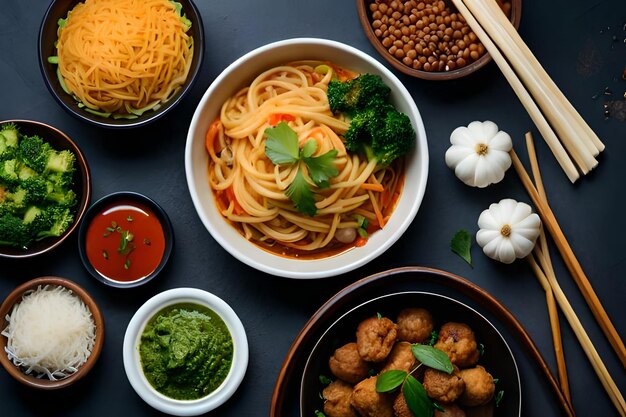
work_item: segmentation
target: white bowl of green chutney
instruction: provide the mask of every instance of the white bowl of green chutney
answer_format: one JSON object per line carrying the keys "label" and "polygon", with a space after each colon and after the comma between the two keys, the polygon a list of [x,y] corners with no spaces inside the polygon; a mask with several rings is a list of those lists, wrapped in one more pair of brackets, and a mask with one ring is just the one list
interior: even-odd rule
{"label": "white bowl of green chutney", "polygon": [[147,404],[162,412],[179,416],[193,416],[206,413],[216,408],[228,400],[239,386],[245,374],[249,356],[247,337],[242,323],[232,308],[220,298],[206,291],[193,288],[176,288],[157,294],[141,306],[129,322],[124,338],[123,357],[125,371],[132,387]]}

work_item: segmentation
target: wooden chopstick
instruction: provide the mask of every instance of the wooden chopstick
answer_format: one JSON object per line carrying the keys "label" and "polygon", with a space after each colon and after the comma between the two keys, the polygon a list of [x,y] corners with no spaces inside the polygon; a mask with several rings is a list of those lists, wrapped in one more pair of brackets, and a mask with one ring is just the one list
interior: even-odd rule
{"label": "wooden chopstick", "polygon": [[548,204],[543,202],[538,193],[515,151],[512,149],[510,153],[514,167],[524,186],[529,196],[533,202],[544,225],[552,237],[569,271],[584,297],[599,325],[615,351],[623,366],[626,367],[626,348],[624,344],[594,291],[590,283],[564,235],[551,209]]}
{"label": "wooden chopstick", "polygon": [[[571,401],[566,364],[564,356],[558,313],[554,294],[547,279],[542,274],[535,274],[545,293],[549,316],[550,324],[552,332],[553,343],[557,365],[559,384],[566,399],[571,405]],[[531,262],[531,258],[529,256],[529,262]],[[530,266],[534,269],[533,265]]]}
{"label": "wooden chopstick", "polygon": [[569,180],[573,183],[579,178],[579,174],[573,162],[563,146],[536,104],[524,86],[497,47],[490,39],[479,24],[473,17],[470,12],[464,4],[462,0],[452,0],[476,35],[480,38],[483,44],[504,75],[522,104],[537,127],[548,146],[556,157],[557,161],[567,176]]}
{"label": "wooden chopstick", "polygon": [[[563,347],[557,308],[555,296],[547,279],[536,275],[545,292],[550,322],[553,338],[553,343],[560,385],[566,399],[571,403],[571,397],[569,387],[569,381]],[[542,180],[532,136],[529,131],[525,136],[527,149],[531,166],[531,170],[536,188],[541,199],[547,204],[548,200]],[[543,229],[539,239],[539,244],[536,248],[535,255],[544,262],[547,268],[552,269],[552,264],[549,256],[547,240]]]}
{"label": "wooden chopstick", "polygon": [[523,40],[515,28],[504,14],[496,2],[489,0],[483,0],[482,4],[486,5],[490,10],[492,15],[496,20],[499,26],[504,30],[517,46],[528,63],[539,76],[554,93],[559,105],[566,111],[577,126],[586,135],[589,140],[584,143],[588,144],[592,144],[593,148],[590,149],[595,157],[606,148],[599,138],[567,99],[562,92],[550,77]]}
{"label": "wooden chopstick", "polygon": [[[590,148],[597,152],[588,138],[582,136],[583,131],[575,128],[575,124],[556,98],[556,93],[540,75],[535,72],[533,67],[529,65],[522,52],[504,30],[496,20],[502,13],[496,15],[489,10],[482,0],[464,0],[466,5],[489,37],[506,57],[531,93],[571,156],[582,172],[586,174],[598,164]],[[485,41],[477,34],[480,40]]]}
{"label": "wooden chopstick", "polygon": [[528,258],[532,268],[540,281],[547,281],[555,295],[557,301],[559,305],[592,365],[602,384],[621,417],[626,417],[626,403],[624,399],[612,378],[598,354],[592,342],[588,336],[557,281],[553,271],[545,266],[546,270],[542,270],[536,260],[532,253]]}

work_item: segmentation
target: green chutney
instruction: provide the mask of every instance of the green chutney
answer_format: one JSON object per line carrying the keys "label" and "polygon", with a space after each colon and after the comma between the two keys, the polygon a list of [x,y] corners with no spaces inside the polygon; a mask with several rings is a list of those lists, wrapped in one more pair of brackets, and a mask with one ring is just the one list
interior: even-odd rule
{"label": "green chutney", "polygon": [[170,398],[180,400],[195,400],[206,396],[219,387],[229,373],[233,358],[233,339],[225,323],[215,312],[204,306],[192,303],[180,303],[163,308],[149,320],[141,336],[139,351],[143,372],[150,383],[157,391]]}

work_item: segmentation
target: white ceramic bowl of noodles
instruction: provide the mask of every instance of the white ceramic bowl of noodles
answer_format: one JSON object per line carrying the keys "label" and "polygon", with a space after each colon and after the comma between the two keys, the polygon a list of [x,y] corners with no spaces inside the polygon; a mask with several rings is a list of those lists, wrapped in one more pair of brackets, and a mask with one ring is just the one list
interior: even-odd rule
{"label": "white ceramic bowl of noodles", "polygon": [[[416,215],[425,192],[428,170],[428,153],[425,129],[418,109],[409,92],[393,73],[375,59],[353,47],[331,40],[308,38],[298,38],[280,41],[263,46],[246,54],[227,67],[214,81],[204,94],[193,116],[187,138],[185,154],[185,168],[189,190],[199,217],[214,239],[235,258],[256,269],[274,275],[299,279],[321,278],[339,275],[353,270],[371,261],[388,249],[402,236]],[[391,89],[391,100],[398,110],[408,115],[417,134],[416,146],[406,157],[406,179],[402,193],[389,220],[383,229],[371,234],[366,245],[350,249],[337,255],[307,260],[283,257],[269,252],[248,241],[230,224],[220,214],[207,178],[208,155],[205,150],[205,136],[210,124],[218,117],[223,103],[262,72],[274,66],[298,60],[315,60],[328,61],[356,72],[378,74]]]}

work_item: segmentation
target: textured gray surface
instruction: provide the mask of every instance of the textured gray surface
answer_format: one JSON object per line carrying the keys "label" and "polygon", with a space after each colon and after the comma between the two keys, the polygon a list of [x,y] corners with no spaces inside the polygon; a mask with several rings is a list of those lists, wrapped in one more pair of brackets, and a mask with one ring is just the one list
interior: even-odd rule
{"label": "textured gray surface", "polygon": [[[168,269],[146,287],[125,291],[106,287],[89,277],[80,264],[75,237],[52,253],[33,261],[0,261],[0,299],[25,280],[44,275],[58,275],[76,281],[92,294],[105,314],[106,340],[101,358],[86,380],[61,392],[36,392],[18,385],[4,372],[0,372],[0,415],[146,415],[157,414],[134,393],[124,374],[121,351],[124,330],[135,310],[151,296],[166,289],[185,286],[203,288],[223,298],[236,310],[248,331],[251,359],[246,378],[234,397],[211,415],[228,416],[260,416],[268,413],[274,381],[291,343],[305,322],[323,302],[347,284],[372,273],[399,266],[420,265],[448,270],[467,278],[491,292],[517,316],[554,369],[551,337],[543,294],[525,262],[504,266],[487,259],[476,245],[473,249],[474,265],[472,269],[448,250],[450,237],[461,227],[475,233],[478,214],[491,203],[507,197],[529,201],[512,170],[500,184],[481,190],[463,186],[442,160],[451,130],[474,120],[491,119],[511,134],[525,161],[522,137],[534,125],[493,63],[470,78],[442,83],[428,82],[397,74],[411,92],[425,121],[431,159],[426,197],[413,224],[391,250],[367,266],[339,278],[301,282],[264,275],[236,261],[216,243],[198,220],[186,187],[183,155],[187,130],[195,106],[210,83],[228,64],[251,49],[279,39],[306,36],[328,38],[352,45],[381,60],[360,29],[354,1],[252,1],[224,2],[197,0],[204,22],[207,45],[204,65],[193,90],[173,112],[151,126],[129,132],[107,131],[90,126],[63,112],[44,86],[36,60],[37,32],[48,2],[0,0],[0,119],[23,118],[47,122],[67,133],[82,149],[92,168],[94,200],[113,191],[130,190],[147,194],[161,204],[170,215],[176,234],[176,246]],[[599,297],[622,337],[626,337],[625,313],[626,275],[624,196],[626,172],[626,122],[603,118],[603,101],[620,99],[626,88],[626,82],[620,78],[626,64],[625,24],[626,4],[623,0],[555,2],[528,1],[524,3],[520,32],[557,84],[607,145],[597,170],[574,186],[567,181],[544,142],[537,142],[539,159],[552,208]],[[575,409],[580,416],[611,416],[616,414],[566,321],[561,322]],[[626,391],[625,374],[558,256],[553,256],[557,274],[578,315],[622,391]],[[512,341],[522,371],[523,416],[558,415],[552,399],[522,350]],[[609,87],[614,96],[591,97]]]}

